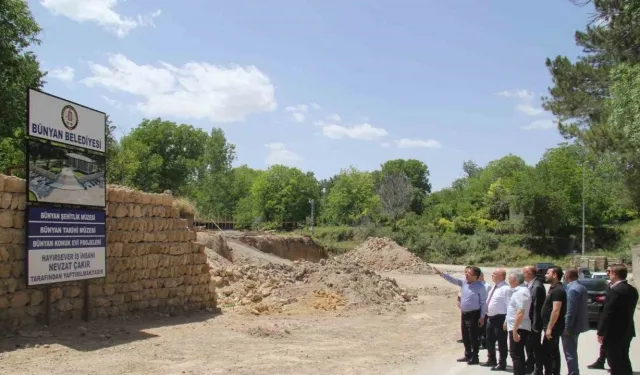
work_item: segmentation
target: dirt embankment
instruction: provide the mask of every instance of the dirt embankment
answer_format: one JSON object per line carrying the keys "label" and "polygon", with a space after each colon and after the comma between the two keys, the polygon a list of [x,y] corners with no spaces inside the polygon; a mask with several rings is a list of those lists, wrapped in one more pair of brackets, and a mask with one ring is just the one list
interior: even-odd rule
{"label": "dirt embankment", "polygon": [[213,232],[197,232],[197,242],[205,245],[206,249],[213,251],[224,258],[229,261],[233,261],[232,249],[228,245],[225,239],[222,234]]}
{"label": "dirt embankment", "polygon": [[327,259],[328,255],[327,250],[315,243],[311,238],[303,236],[282,236],[267,234],[244,234],[242,235],[229,237],[265,252],[272,254],[284,259],[293,260],[304,260],[312,262],[317,262],[323,259]]}

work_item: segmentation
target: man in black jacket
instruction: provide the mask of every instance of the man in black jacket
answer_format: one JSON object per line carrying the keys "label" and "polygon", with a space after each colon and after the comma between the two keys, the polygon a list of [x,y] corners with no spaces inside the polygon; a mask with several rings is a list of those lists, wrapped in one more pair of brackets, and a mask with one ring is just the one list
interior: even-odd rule
{"label": "man in black jacket", "polygon": [[612,375],[626,375],[633,374],[629,355],[630,344],[635,335],[634,314],[638,300],[638,291],[626,282],[627,268],[623,265],[614,265],[610,271],[610,288],[605,300],[603,310],[600,316],[597,333],[599,343],[604,345],[608,362]]}
{"label": "man in black jacket", "polygon": [[541,350],[541,337],[543,326],[541,311],[546,297],[546,290],[544,285],[536,276],[536,268],[533,266],[527,266],[523,268],[523,272],[525,279],[525,285],[529,288],[532,300],[529,312],[530,318],[532,325],[532,329],[527,339],[526,346],[526,374],[532,374],[535,369],[535,374],[540,375],[543,373],[543,360]]}
{"label": "man in black jacket", "polygon": [[[606,355],[606,349],[604,345],[600,344],[599,355],[596,361],[593,363],[587,366],[588,369],[605,369]],[[606,271],[609,276],[613,267],[609,266]],[[608,285],[607,286],[607,292],[608,292],[610,285],[610,280],[607,280]],[[601,315],[603,308],[603,306],[601,306],[599,311]]]}

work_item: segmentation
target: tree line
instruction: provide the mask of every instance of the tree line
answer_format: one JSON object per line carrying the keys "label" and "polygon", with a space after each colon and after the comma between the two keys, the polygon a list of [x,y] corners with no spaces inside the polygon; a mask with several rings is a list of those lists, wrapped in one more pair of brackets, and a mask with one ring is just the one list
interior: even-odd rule
{"label": "tree line", "polygon": [[[236,150],[219,127],[207,132],[193,126],[160,119],[145,119],[119,140],[114,137],[115,124],[107,123],[108,182],[154,192],[168,191],[194,202],[201,218],[232,217],[240,228],[279,228],[283,222],[309,222],[311,211],[310,199],[315,201],[316,224],[330,226],[389,226],[393,232],[429,230],[441,234],[473,235],[479,233],[522,234],[545,239],[575,237],[581,232],[583,203],[588,234],[594,246],[603,246],[619,237],[610,227],[637,218],[640,204],[640,114],[640,0],[598,0],[593,3],[596,12],[584,31],[576,31],[575,41],[585,51],[576,61],[561,55],[546,61],[552,80],[548,96],[542,98],[544,108],[556,115],[559,130],[568,142],[546,151],[538,163],[529,165],[517,155],[509,155],[482,166],[468,160],[461,167],[465,175],[440,191],[432,192],[429,168],[423,161],[412,159],[389,160],[372,172],[347,166],[329,179],[318,179],[313,173],[282,165],[275,165],[265,170],[254,169],[245,165],[235,166]],[[37,37],[41,30],[31,15],[27,3],[20,0],[8,0],[0,3],[0,19],[11,20],[0,25],[0,70],[0,171],[23,165],[26,87],[41,88],[47,73],[41,70],[37,58],[28,48],[40,42]]]}

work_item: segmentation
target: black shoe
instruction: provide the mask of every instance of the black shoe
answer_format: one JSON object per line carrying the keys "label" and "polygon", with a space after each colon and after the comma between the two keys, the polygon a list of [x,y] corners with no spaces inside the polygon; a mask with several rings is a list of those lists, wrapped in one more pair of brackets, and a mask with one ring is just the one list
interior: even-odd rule
{"label": "black shoe", "polygon": [[497,363],[496,362],[488,361],[480,364],[480,365],[484,367],[493,367],[497,366]]}
{"label": "black shoe", "polygon": [[588,369],[604,369],[604,363],[602,362],[597,361],[587,366]]}
{"label": "black shoe", "polygon": [[497,365],[499,366],[495,366],[491,368],[491,371],[506,371],[506,365]]}
{"label": "black shoe", "polygon": [[461,339],[456,340],[457,343],[461,343],[465,342]]}
{"label": "black shoe", "polygon": [[469,366],[470,365],[477,365],[481,362],[478,361],[480,360],[476,358],[477,359],[472,359],[467,362]]}
{"label": "black shoe", "polygon": [[458,362],[468,362],[469,360],[469,358],[465,357],[463,357],[456,360]]}

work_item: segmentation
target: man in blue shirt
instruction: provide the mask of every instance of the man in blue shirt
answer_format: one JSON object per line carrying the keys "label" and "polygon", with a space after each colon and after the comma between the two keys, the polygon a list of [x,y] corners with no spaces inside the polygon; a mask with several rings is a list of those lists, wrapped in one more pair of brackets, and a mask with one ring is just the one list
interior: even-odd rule
{"label": "man in blue shirt", "polygon": [[458,359],[458,362],[466,362],[470,365],[479,364],[479,339],[480,329],[484,328],[485,312],[485,307],[487,296],[486,287],[478,281],[481,271],[478,267],[473,266],[465,269],[465,279],[456,278],[433,267],[435,272],[449,282],[461,287],[461,297],[460,308],[462,313],[461,324],[461,329],[465,350],[464,357]]}
{"label": "man in blue shirt", "polygon": [[579,273],[577,269],[573,268],[568,268],[565,273],[565,280],[569,283],[566,285],[567,301],[567,308],[565,318],[565,329],[561,338],[568,370],[570,375],[579,375],[578,358],[578,343],[579,335],[589,330],[588,309],[588,291],[584,285],[578,283]]}

